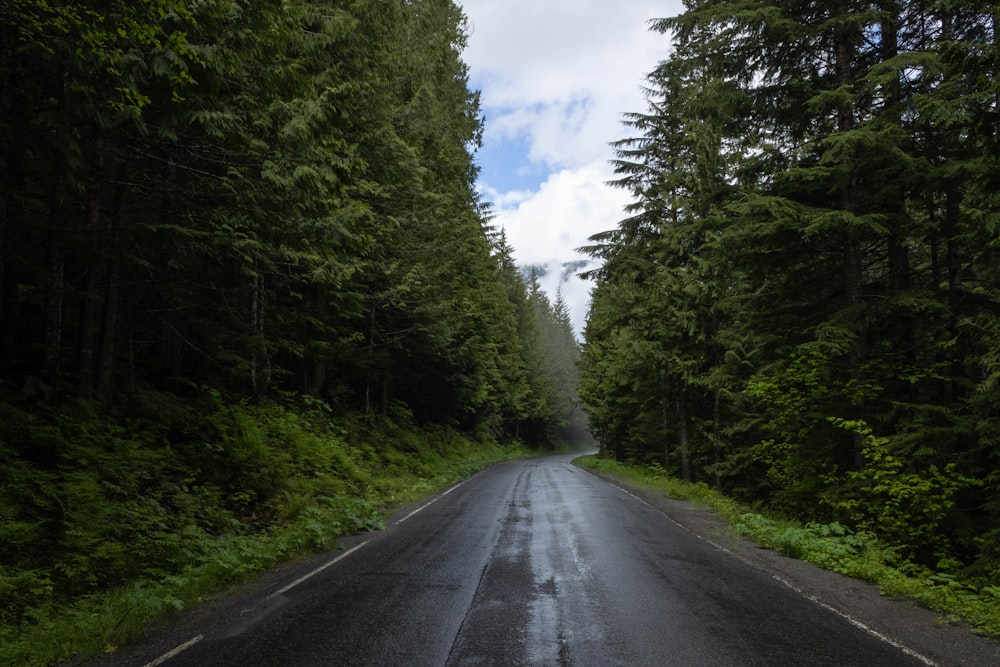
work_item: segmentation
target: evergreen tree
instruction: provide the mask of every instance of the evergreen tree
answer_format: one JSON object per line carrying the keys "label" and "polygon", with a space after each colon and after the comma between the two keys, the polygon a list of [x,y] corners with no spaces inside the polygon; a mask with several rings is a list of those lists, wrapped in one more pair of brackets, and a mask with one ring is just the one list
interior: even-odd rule
{"label": "evergreen tree", "polygon": [[975,368],[993,367],[987,348],[995,304],[986,267],[994,263],[989,235],[996,206],[982,194],[993,189],[995,138],[995,83],[976,76],[996,57],[996,12],[988,3],[957,8],[947,3],[873,2],[791,3],[717,1],[688,2],[685,14],[656,22],[654,28],[674,37],[674,52],[650,76],[650,113],[628,116],[637,137],[618,143],[620,185],[631,190],[636,202],[617,230],[595,237],[594,254],[603,259],[585,344],[583,394],[596,428],[619,457],[661,456],[672,449],[681,451],[680,474],[714,482],[805,516],[845,521],[911,547],[911,555],[928,562],[947,554],[969,559],[978,547],[958,527],[981,516],[959,508],[981,488],[995,448],[977,441],[985,421],[974,417],[994,385],[977,380]]}
{"label": "evergreen tree", "polygon": [[[200,386],[260,399],[285,391],[310,393],[342,409],[388,416],[389,412],[512,434],[529,412],[526,356],[530,297],[511,275],[509,251],[494,248],[485,208],[474,188],[482,119],[461,53],[466,41],[466,18],[452,0],[293,0],[254,3],[146,1],[138,3],[50,3],[27,1],[5,5],[0,72],[4,131],[0,164],[0,366],[13,387],[30,378],[52,396],[93,398],[110,405],[144,385],[183,393]],[[558,421],[555,395],[537,393],[536,417]]]}

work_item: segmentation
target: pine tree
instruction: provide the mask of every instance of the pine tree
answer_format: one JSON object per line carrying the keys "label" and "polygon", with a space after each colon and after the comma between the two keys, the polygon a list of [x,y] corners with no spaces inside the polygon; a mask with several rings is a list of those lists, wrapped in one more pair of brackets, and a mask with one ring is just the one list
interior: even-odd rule
{"label": "pine tree", "polygon": [[[995,84],[973,73],[988,70],[995,53],[996,12],[987,4],[957,8],[941,3],[839,1],[832,3],[720,2],[688,2],[685,14],[657,22],[653,28],[674,36],[674,51],[650,76],[650,112],[628,116],[637,137],[618,143],[620,185],[630,189],[636,202],[619,228],[595,238],[594,253],[603,260],[587,330],[582,392],[596,428],[616,455],[637,458],[663,454],[663,433],[669,433],[667,452],[687,449],[690,473],[807,516],[839,519],[904,543],[921,543],[911,553],[924,561],[973,546],[956,533],[957,495],[977,488],[988,468],[973,425],[993,382],[977,386],[972,367],[993,366],[981,343],[991,339],[993,302],[986,267],[993,264],[991,234],[995,170],[978,168],[995,160]],[[903,498],[914,484],[934,491],[882,515],[876,508]],[[654,368],[662,369],[662,397],[657,397]],[[907,462],[889,476],[887,460]],[[655,428],[655,405],[664,416]],[[663,407],[681,405],[673,417]]]}

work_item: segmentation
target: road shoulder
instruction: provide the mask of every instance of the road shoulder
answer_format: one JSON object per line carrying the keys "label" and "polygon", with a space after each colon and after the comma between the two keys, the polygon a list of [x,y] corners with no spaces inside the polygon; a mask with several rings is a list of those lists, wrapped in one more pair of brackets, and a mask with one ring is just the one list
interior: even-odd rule
{"label": "road shoulder", "polygon": [[1000,664],[1000,643],[975,635],[967,624],[950,622],[938,614],[905,600],[884,596],[874,584],[835,573],[762,547],[750,540],[735,533],[724,519],[689,502],[666,497],[662,490],[629,482],[604,472],[580,468],[636,496],[701,539],[766,573],[815,602],[885,640],[924,657],[931,665],[975,667],[993,667]]}

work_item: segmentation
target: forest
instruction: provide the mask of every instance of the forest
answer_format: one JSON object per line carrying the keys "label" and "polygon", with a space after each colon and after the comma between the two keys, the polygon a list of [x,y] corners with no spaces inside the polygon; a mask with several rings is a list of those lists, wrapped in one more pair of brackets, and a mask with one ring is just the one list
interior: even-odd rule
{"label": "forest", "polygon": [[[178,592],[209,571],[223,584],[301,548],[325,548],[339,533],[377,525],[380,507],[427,492],[495,458],[555,447],[580,419],[575,391],[578,348],[562,297],[551,300],[514,262],[511,248],[475,188],[482,116],[462,58],[467,20],[452,0],[5,0],[0,3],[0,545],[0,643],[8,650],[38,626],[62,628],[96,614],[105,594],[128,586],[120,612],[105,628],[80,630],[112,651],[129,624],[142,626],[146,607],[183,607],[187,599]],[[22,653],[1,658],[28,665]]]}
{"label": "forest", "polygon": [[808,2],[687,0],[683,14],[654,22],[669,55],[647,75],[647,108],[626,115],[627,138],[615,143],[616,184],[631,193],[633,203],[615,229],[593,236],[588,251],[600,261],[580,367],[580,391],[593,430],[608,457],[658,467],[680,478],[705,484],[778,515],[869,535],[889,546],[899,564],[975,583],[995,593],[1000,574],[1000,81],[1000,4],[980,1],[922,0]]}
{"label": "forest", "polygon": [[770,513],[875,537],[901,565],[959,579],[1000,599],[1000,85],[1000,4],[978,0],[686,0],[683,14],[654,21],[666,56],[647,77],[648,108],[626,114],[627,137],[614,145],[616,182],[634,201],[616,227],[594,237],[587,250],[599,263],[582,347],[575,341],[566,306],[523,272],[475,186],[483,118],[462,57],[467,20],[454,0],[0,0],[0,662],[41,665],[111,651],[162,616],[295,554],[331,547],[344,532],[378,527],[382,509],[413,499],[498,459],[555,447],[586,418],[605,455],[708,486]]}

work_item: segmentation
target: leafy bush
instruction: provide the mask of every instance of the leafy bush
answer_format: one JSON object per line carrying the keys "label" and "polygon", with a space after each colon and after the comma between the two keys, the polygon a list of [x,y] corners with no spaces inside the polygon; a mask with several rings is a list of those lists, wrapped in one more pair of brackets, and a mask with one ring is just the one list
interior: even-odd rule
{"label": "leafy bush", "polygon": [[889,439],[876,436],[865,421],[830,418],[832,424],[860,437],[863,444],[862,453],[866,463],[863,470],[848,472],[847,479],[854,494],[834,501],[833,506],[861,530],[875,534],[885,541],[906,549],[915,559],[932,563],[949,556],[953,551],[945,525],[955,507],[957,494],[964,489],[981,486],[981,482],[961,474],[953,462],[942,467],[932,464],[918,467],[903,454],[894,450]]}
{"label": "leafy bush", "polygon": [[855,558],[864,550],[866,542],[864,536],[854,534],[846,527],[836,522],[828,524],[808,523],[804,527],[792,522],[780,521],[754,513],[743,513],[733,527],[738,533],[746,535],[766,547],[793,558],[809,561],[835,571],[843,571],[845,563]]}

